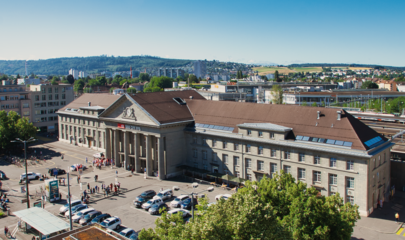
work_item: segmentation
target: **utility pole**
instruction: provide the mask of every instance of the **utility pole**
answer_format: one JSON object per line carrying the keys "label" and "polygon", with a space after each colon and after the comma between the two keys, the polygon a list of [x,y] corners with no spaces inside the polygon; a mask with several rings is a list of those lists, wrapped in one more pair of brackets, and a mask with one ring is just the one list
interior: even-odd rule
{"label": "utility pole", "polygon": [[68,191],[68,196],[69,212],[69,218],[70,226],[70,230],[73,230],[72,219],[71,203],[70,187],[70,182],[69,171],[67,174]]}

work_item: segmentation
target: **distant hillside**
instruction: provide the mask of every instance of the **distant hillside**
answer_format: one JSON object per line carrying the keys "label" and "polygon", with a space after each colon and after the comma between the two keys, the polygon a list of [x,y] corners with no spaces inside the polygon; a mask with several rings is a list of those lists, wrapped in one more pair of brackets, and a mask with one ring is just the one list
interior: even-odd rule
{"label": "distant hillside", "polygon": [[[157,57],[147,56],[114,57],[99,56],[93,57],[84,57],[64,58],[60,58],[41,60],[32,60],[28,61],[28,73],[51,75],[64,75],[68,74],[69,69],[72,68],[82,71],[86,71],[89,73],[95,73],[105,71],[109,71],[113,72],[120,71],[129,71],[131,65],[133,70],[142,70],[145,68],[172,67],[182,67],[191,63],[193,60],[166,59]],[[0,72],[10,75],[15,74],[25,75],[25,60],[0,60]]]}
{"label": "distant hillside", "polygon": [[405,69],[405,67],[384,66],[379,65],[365,64],[340,64],[322,63],[306,63],[302,64],[293,64],[286,66],[289,67],[293,68],[304,67],[346,67],[360,67],[369,68],[382,67],[387,69],[394,70],[404,71]]}

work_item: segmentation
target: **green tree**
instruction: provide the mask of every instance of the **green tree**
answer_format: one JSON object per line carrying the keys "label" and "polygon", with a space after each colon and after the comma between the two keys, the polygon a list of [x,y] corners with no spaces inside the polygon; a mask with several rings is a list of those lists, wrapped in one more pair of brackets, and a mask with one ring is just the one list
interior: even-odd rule
{"label": "green tree", "polygon": [[148,81],[152,78],[148,75],[150,74],[144,73],[140,73],[139,78],[142,82],[144,81]]}
{"label": "green tree", "polygon": [[35,136],[37,132],[37,128],[31,123],[30,123],[28,118],[23,118],[15,112],[11,111],[7,113],[6,111],[2,110],[0,113],[0,148],[6,149],[10,145],[10,141],[16,139],[14,138],[19,138],[25,140]]}
{"label": "green tree", "polygon": [[190,83],[198,83],[198,79],[195,75],[191,74],[190,73],[189,78]]}
{"label": "green tree", "polygon": [[68,75],[67,78],[68,83],[70,84],[74,84],[74,77],[72,75]]}
{"label": "green tree", "polygon": [[361,87],[363,89],[378,89],[379,87],[377,84],[371,81],[367,81],[363,83]]}
{"label": "green tree", "polygon": [[53,85],[58,85],[59,83],[53,79],[51,81],[52,86]]}
{"label": "green tree", "polygon": [[158,77],[154,76],[156,77],[152,77],[152,78],[149,85],[151,87],[158,87],[162,89],[167,88],[171,88],[173,83],[174,79],[169,77],[164,76]]}
{"label": "green tree", "polygon": [[132,87],[129,87],[127,90],[128,93],[136,93],[137,91],[137,89]]}
{"label": "green tree", "polygon": [[84,88],[83,89],[83,93],[92,93],[93,92],[92,88],[88,87]]}
{"label": "green tree", "polygon": [[74,86],[73,88],[75,92],[82,91],[85,84],[83,80],[81,79],[78,80],[74,82]]}
{"label": "green tree", "polygon": [[316,102],[313,102],[312,105],[312,107],[317,107],[318,106]]}
{"label": "green tree", "polygon": [[107,82],[107,80],[105,76],[100,76],[102,77],[98,77],[97,80],[99,86],[105,86]]}
{"label": "green tree", "polygon": [[271,90],[272,96],[272,102],[275,104],[282,104],[283,102],[283,90],[281,86],[279,85],[273,85]]}
{"label": "green tree", "polygon": [[305,101],[303,101],[301,105],[302,106],[308,106],[308,103]]}
{"label": "green tree", "polygon": [[278,70],[276,70],[274,74],[274,80],[277,82],[281,82],[281,79],[280,79]]}

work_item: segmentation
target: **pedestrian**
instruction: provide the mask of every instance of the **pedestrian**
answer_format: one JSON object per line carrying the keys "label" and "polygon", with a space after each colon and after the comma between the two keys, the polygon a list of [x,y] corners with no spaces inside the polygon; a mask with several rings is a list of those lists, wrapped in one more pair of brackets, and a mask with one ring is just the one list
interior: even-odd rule
{"label": "pedestrian", "polygon": [[133,176],[134,170],[134,168],[131,168],[131,172]]}
{"label": "pedestrian", "polygon": [[84,198],[84,196],[81,196],[81,202],[83,202]]}
{"label": "pedestrian", "polygon": [[4,234],[7,238],[8,232],[9,231],[6,225],[4,228]]}
{"label": "pedestrian", "polygon": [[103,191],[103,195],[105,198],[106,194],[106,191],[104,189]]}
{"label": "pedestrian", "polygon": [[118,182],[118,191],[120,188],[120,182]]}
{"label": "pedestrian", "polygon": [[79,183],[79,176],[77,176],[77,183]]}
{"label": "pedestrian", "polygon": [[383,202],[381,198],[380,200],[380,208],[384,207],[383,206]]}
{"label": "pedestrian", "polygon": [[18,224],[18,228],[20,231],[21,227],[21,219],[19,219]]}
{"label": "pedestrian", "polygon": [[94,194],[96,190],[95,189],[93,186],[92,193]]}
{"label": "pedestrian", "polygon": [[88,159],[87,156],[85,160],[86,162],[87,163],[88,163]]}
{"label": "pedestrian", "polygon": [[62,200],[62,193],[60,193],[60,200]]}
{"label": "pedestrian", "polygon": [[398,211],[395,215],[396,222],[398,223],[399,219],[399,215]]}
{"label": "pedestrian", "polygon": [[87,189],[90,190],[90,184],[88,182],[87,187]]}

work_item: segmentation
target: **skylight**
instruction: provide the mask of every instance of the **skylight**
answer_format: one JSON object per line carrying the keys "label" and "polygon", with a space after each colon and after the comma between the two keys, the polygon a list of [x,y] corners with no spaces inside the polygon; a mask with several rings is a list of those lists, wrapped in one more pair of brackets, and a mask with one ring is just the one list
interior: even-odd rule
{"label": "skylight", "polygon": [[295,139],[295,140],[302,141],[314,142],[323,143],[340,146],[350,147],[352,146],[352,142],[347,142],[339,140],[329,139],[320,138],[314,137],[305,136],[297,135]]}
{"label": "skylight", "polygon": [[231,131],[231,132],[235,129],[232,127],[228,127],[215,125],[205,124],[195,123],[195,126],[200,128],[204,128],[218,130],[227,131]]}
{"label": "skylight", "polygon": [[380,136],[376,136],[378,137],[375,137],[363,143],[367,146],[371,148],[373,148],[385,142]]}
{"label": "skylight", "polygon": [[181,98],[173,98],[174,101],[180,105],[184,105],[187,103]]}

